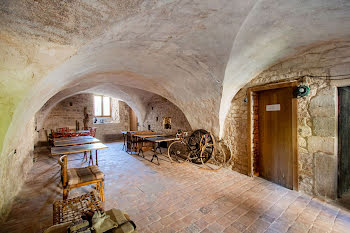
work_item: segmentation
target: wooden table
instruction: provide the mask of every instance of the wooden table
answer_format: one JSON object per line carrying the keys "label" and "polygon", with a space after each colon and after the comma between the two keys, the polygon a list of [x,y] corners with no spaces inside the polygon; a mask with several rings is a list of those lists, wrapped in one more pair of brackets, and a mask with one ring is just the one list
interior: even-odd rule
{"label": "wooden table", "polygon": [[[156,158],[158,163],[158,165],[160,165],[158,155],[157,157],[156,150],[158,148],[160,148],[160,143],[163,142],[168,142],[178,140],[180,139],[173,136],[165,136],[161,137],[161,136],[159,137],[148,137],[144,139],[148,141],[154,142],[154,153],[152,157],[151,162],[153,162],[153,159]],[[158,143],[158,147],[157,145]]]}
{"label": "wooden table", "polygon": [[136,134],[132,136],[136,137],[140,139],[140,148],[138,152],[140,154],[141,151],[142,153],[142,155],[144,158],[143,153],[144,152],[142,148],[143,148],[143,143],[146,138],[154,137],[167,136],[164,134],[160,134],[154,133],[154,134],[138,135]]}
{"label": "wooden table", "polygon": [[128,132],[132,133],[143,132],[141,131],[121,131],[122,134],[127,134]]}
{"label": "wooden table", "polygon": [[92,139],[95,137],[89,136],[78,136],[76,137],[67,137],[55,138],[53,139],[54,143],[64,141],[77,140],[88,139]]}
{"label": "wooden table", "polygon": [[100,140],[96,138],[87,138],[89,139],[85,139],[75,140],[76,139],[68,140],[64,141],[54,142],[54,146],[58,147],[63,146],[70,146],[79,145],[95,143],[100,142]]}
{"label": "wooden table", "polygon": [[134,134],[136,135],[133,136],[141,138],[156,137],[163,137],[167,135],[163,134],[155,134],[157,133],[153,134],[141,135]]}
{"label": "wooden table", "polygon": [[123,146],[122,150],[124,150],[124,147],[126,151],[127,150],[126,143],[126,136],[128,132],[133,133],[142,132],[140,131],[121,131],[121,132],[123,136]]}
{"label": "wooden table", "polygon": [[92,151],[95,150],[96,152],[96,165],[98,165],[98,156],[97,151],[99,150],[108,148],[107,146],[102,143],[95,143],[91,144],[88,144],[72,146],[52,147],[51,150],[51,154],[54,155],[61,155],[70,154],[81,153],[90,152],[90,159],[92,159]]}

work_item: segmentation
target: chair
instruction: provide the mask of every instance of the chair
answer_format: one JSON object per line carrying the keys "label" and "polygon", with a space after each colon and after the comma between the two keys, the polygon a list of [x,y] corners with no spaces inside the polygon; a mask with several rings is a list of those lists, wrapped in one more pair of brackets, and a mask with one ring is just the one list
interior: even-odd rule
{"label": "chair", "polygon": [[79,133],[76,132],[76,129],[69,129],[70,138],[71,137],[81,136],[79,134]]}
{"label": "chair", "polygon": [[92,127],[91,129],[90,127],[90,136],[95,137],[97,128],[96,127]]}
{"label": "chair", "polygon": [[69,128],[68,130],[65,128],[61,128],[62,137],[69,137]]}
{"label": "chair", "polygon": [[72,137],[79,136],[79,134],[75,132],[77,131],[74,129],[64,129],[63,132],[63,137]]}
{"label": "chair", "polygon": [[87,133],[79,133],[78,137],[79,136],[91,136],[91,129],[93,128],[89,127],[83,127],[83,130],[89,130],[89,132]]}
{"label": "chair", "polygon": [[51,136],[52,138],[56,138],[60,136],[59,135],[58,136],[52,128],[51,130]]}
{"label": "chair", "polygon": [[65,127],[61,128],[57,128],[57,132],[62,133],[63,133],[63,131],[69,130],[69,127]]}
{"label": "chair", "polygon": [[103,183],[104,179],[104,173],[99,170],[98,166],[95,165],[81,168],[75,168],[67,169],[67,155],[64,155],[58,159],[58,162],[61,166],[61,175],[63,190],[63,200],[67,199],[70,190],[83,186],[94,184],[96,184],[97,189],[100,193],[101,202],[105,200],[104,193],[104,187]]}

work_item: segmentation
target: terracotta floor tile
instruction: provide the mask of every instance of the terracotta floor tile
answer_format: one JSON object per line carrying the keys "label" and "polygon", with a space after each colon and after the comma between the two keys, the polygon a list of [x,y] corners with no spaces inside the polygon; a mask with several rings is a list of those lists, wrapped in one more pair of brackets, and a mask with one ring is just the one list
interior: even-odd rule
{"label": "terracotta floor tile", "polygon": [[206,228],[206,229],[203,230],[199,233],[213,233],[213,232]]}
{"label": "terracotta floor tile", "polygon": [[185,228],[185,231],[189,233],[200,233],[201,231],[201,229],[197,226],[195,224],[191,224]]}
{"label": "terracotta floor tile", "polygon": [[234,226],[232,225],[228,227],[222,232],[227,233],[238,233],[243,232],[239,230]]}
{"label": "terracotta floor tile", "polygon": [[[118,208],[125,210],[136,223],[140,232],[179,233],[219,233],[253,232],[280,233],[288,231],[293,232],[302,232],[309,227],[311,232],[323,230],[338,232],[347,232],[350,228],[350,212],[341,210],[333,206],[303,194],[289,190],[258,177],[251,178],[227,169],[222,169],[216,172],[200,169],[192,164],[171,164],[160,154],[160,167],[135,155],[130,155],[122,150],[122,142],[106,143],[110,147],[99,152],[99,167],[105,174],[105,209]],[[41,232],[52,224],[52,203],[56,200],[62,198],[62,188],[60,184],[59,168],[56,157],[52,157],[43,151],[38,157],[38,161],[34,164],[22,189],[17,196],[7,220],[1,227],[1,231],[8,232]],[[69,155],[68,167],[80,167],[82,154]],[[93,185],[71,190],[69,196],[74,197],[93,190]],[[151,159],[152,151],[144,153],[147,159]]]}
{"label": "terracotta floor tile", "polygon": [[201,218],[202,219],[197,220],[194,224],[200,229],[203,230],[209,225],[205,220]]}
{"label": "terracotta floor tile", "polygon": [[226,228],[216,222],[213,223],[207,226],[207,230],[208,229],[211,231],[216,233],[223,232],[223,230]]}

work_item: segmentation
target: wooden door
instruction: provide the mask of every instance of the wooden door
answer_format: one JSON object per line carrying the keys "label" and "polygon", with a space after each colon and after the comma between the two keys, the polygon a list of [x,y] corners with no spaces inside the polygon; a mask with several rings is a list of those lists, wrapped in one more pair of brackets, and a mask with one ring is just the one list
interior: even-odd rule
{"label": "wooden door", "polygon": [[339,103],[339,107],[338,130],[338,152],[339,156],[338,161],[338,196],[340,197],[346,192],[350,189],[350,142],[349,144],[350,136],[350,87],[338,87]]}
{"label": "wooden door", "polygon": [[129,113],[130,119],[130,131],[136,131],[138,130],[137,121],[138,123],[137,117],[134,111],[130,108],[130,115]]}
{"label": "wooden door", "polygon": [[294,123],[293,125],[293,87],[286,87],[258,92],[258,108],[259,144],[259,175],[268,180],[281,185],[289,189],[293,189],[293,138],[297,136],[293,134]]}

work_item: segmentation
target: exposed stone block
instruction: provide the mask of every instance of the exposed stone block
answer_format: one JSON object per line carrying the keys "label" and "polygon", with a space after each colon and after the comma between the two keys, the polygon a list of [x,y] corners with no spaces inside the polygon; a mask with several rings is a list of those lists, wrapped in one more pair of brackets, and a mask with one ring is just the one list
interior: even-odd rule
{"label": "exposed stone block", "polygon": [[334,154],[334,138],[332,137],[327,137],[313,136],[308,138],[308,149],[309,153],[322,152],[330,154]]}
{"label": "exposed stone block", "polygon": [[323,153],[316,153],[315,156],[315,192],[319,195],[324,196],[330,198],[335,198],[336,196],[337,172],[337,161],[335,156],[328,155]]}
{"label": "exposed stone block", "polygon": [[334,107],[335,105],[334,96],[330,95],[318,95],[320,96],[316,96],[310,100],[310,109],[317,107]]}
{"label": "exposed stone block", "polygon": [[305,148],[306,148],[307,144],[305,139],[303,137],[299,137],[298,140],[298,146]]}
{"label": "exposed stone block", "polygon": [[336,113],[336,108],[333,106],[329,106],[331,107],[318,107],[310,108],[310,112],[312,116],[329,117],[335,117]]}
{"label": "exposed stone block", "polygon": [[305,137],[312,136],[312,131],[310,127],[306,125],[301,125],[303,126],[299,126],[298,129],[299,133],[301,137]]}
{"label": "exposed stone block", "polygon": [[306,150],[306,153],[299,153],[299,170],[301,170],[304,172],[302,173],[306,173],[310,175],[314,174],[313,173],[314,167],[314,159],[312,154],[309,154]]}
{"label": "exposed stone block", "polygon": [[313,125],[312,124],[313,134],[316,136],[328,137],[332,137],[336,136],[336,120],[335,118],[321,117],[315,117],[312,119]]}
{"label": "exposed stone block", "polygon": [[299,174],[299,190],[303,191],[305,193],[309,194],[313,194],[314,192],[314,187],[313,189],[314,183],[312,177],[311,177],[308,175],[303,174]]}

